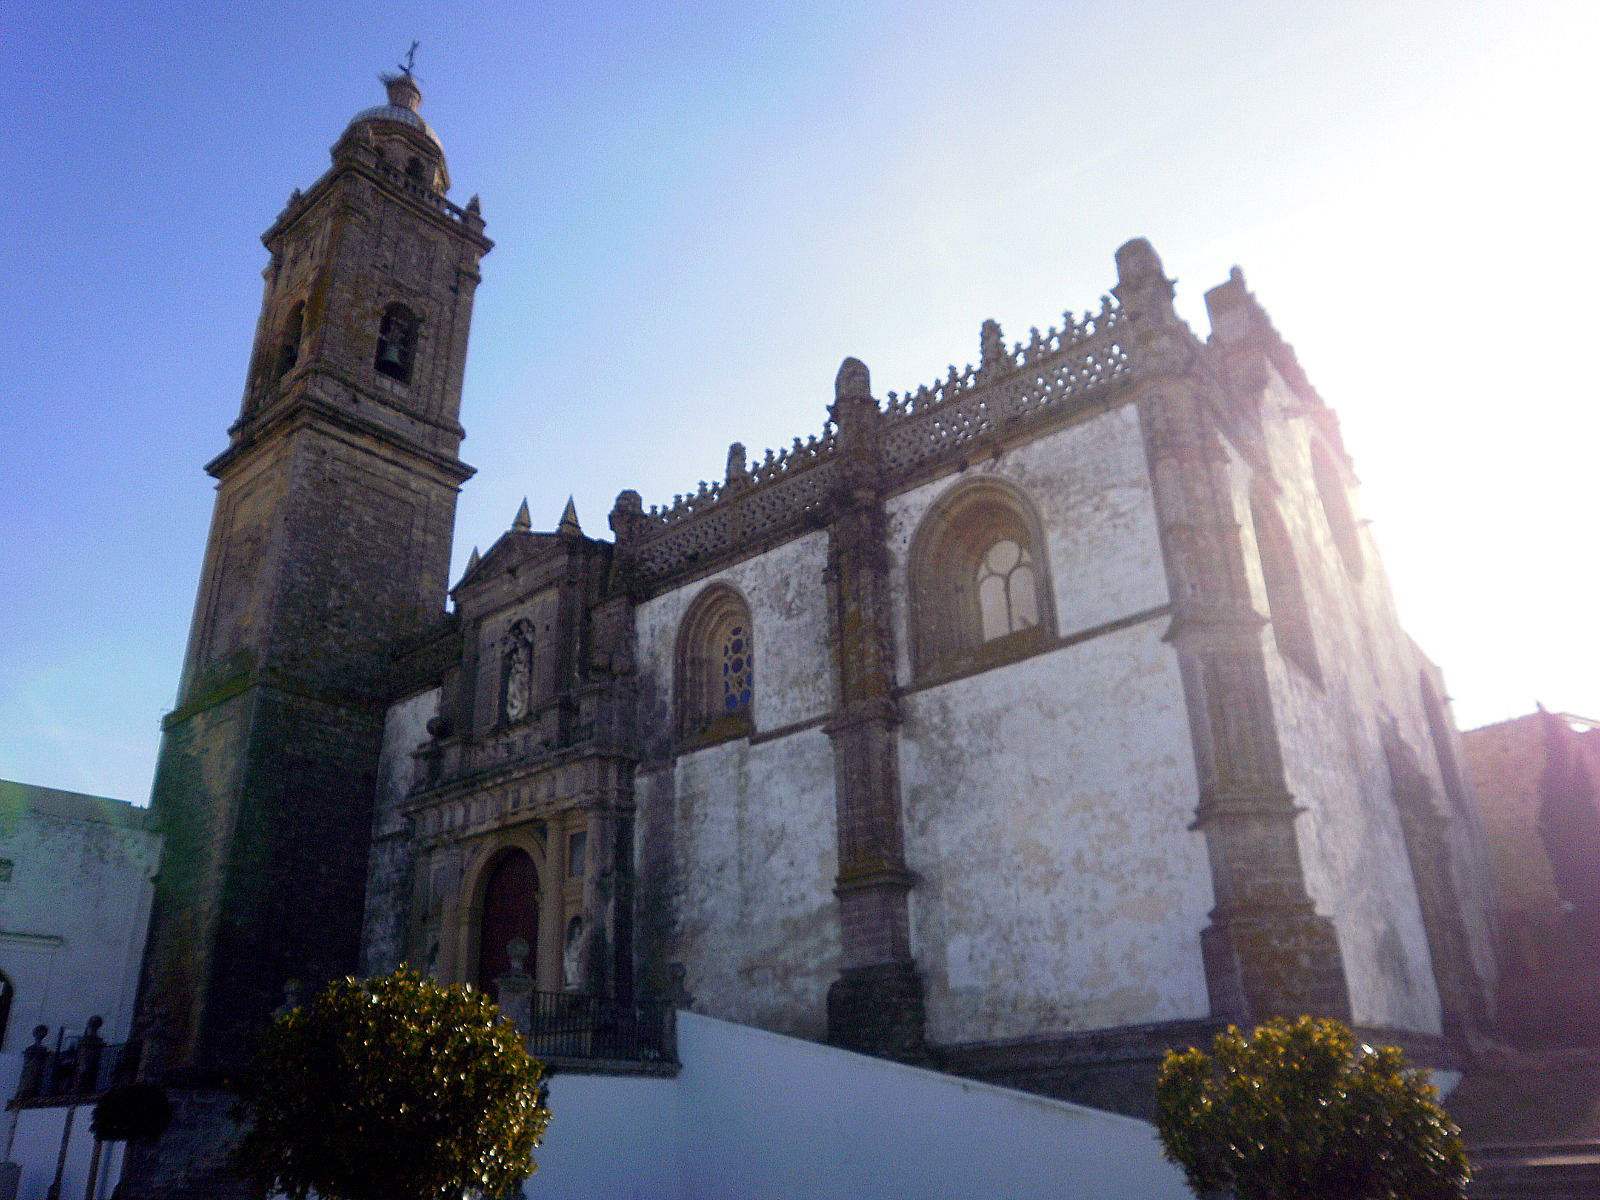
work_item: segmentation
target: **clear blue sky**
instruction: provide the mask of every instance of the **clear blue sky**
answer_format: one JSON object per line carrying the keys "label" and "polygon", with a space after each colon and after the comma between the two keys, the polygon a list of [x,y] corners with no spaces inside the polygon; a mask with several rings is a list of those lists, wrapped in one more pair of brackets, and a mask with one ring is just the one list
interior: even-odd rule
{"label": "clear blue sky", "polygon": [[425,111],[447,148],[457,203],[478,192],[496,249],[484,265],[464,404],[465,458],[480,469],[460,503],[456,565],[507,527],[522,496],[550,527],[570,491],[595,534],[623,487],[659,503],[720,472],[729,440],[761,450],[819,430],[839,359],[853,353],[870,364],[878,394],[924,382],[976,356],[979,322],[997,317],[1013,339],[1094,304],[1113,280],[1111,251],[1132,235],[1152,238],[1198,328],[1202,293],[1238,262],[1328,400],[1339,409],[1408,628],[1447,671],[1463,727],[1547,705],[1600,716],[1600,643],[1591,631],[1600,389],[1591,366],[1600,260],[1593,172],[1600,24],[1590,3],[1353,0],[1343,3],[1123,3],[487,4],[64,5],[14,1],[0,13],[6,190],[0,234],[0,776],[145,801],[163,712],[172,705],[213,495],[200,465],[222,448],[239,401],[266,258],[258,240],[292,189],[314,181],[348,118],[381,96],[375,78],[417,37]]}

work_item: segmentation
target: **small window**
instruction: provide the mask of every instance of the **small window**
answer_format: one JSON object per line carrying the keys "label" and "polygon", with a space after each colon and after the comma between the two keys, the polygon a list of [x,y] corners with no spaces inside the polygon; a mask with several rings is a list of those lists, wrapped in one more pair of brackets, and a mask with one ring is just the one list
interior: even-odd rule
{"label": "small window", "polygon": [[293,306],[283,328],[278,353],[276,369],[276,377],[281,378],[291,370],[298,361],[303,332],[304,314],[304,302],[298,302]]}
{"label": "small window", "polygon": [[1290,535],[1275,505],[1266,497],[1256,496],[1251,501],[1251,515],[1262,571],[1270,620],[1276,645],[1283,658],[1295,664],[1316,682],[1321,682],[1320,664],[1317,656],[1309,613]]}
{"label": "small window", "polygon": [[416,182],[427,183],[427,171],[423,162],[418,156],[411,156],[407,161],[405,168],[405,174]]}
{"label": "small window", "polygon": [[680,631],[677,679],[680,732],[686,740],[707,740],[750,733],[754,691],[755,645],[748,607],[733,589],[719,584],[705,591],[692,607]]}
{"label": "small window", "polygon": [[392,304],[385,311],[381,321],[374,365],[379,372],[402,383],[409,383],[411,379],[419,324],[418,318],[404,305]]}
{"label": "small window", "polygon": [[918,676],[936,675],[993,665],[1029,654],[1048,645],[1051,609],[1039,526],[1030,504],[1015,488],[995,479],[962,485],[932,508],[913,539],[909,565],[912,617],[912,654]]}

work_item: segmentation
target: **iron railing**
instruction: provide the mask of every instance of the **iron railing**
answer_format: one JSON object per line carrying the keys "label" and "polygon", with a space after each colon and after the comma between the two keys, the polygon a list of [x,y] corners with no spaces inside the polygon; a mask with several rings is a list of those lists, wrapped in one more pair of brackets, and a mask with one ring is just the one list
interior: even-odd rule
{"label": "iron railing", "polygon": [[650,1002],[629,1003],[604,997],[576,993],[534,991],[530,997],[529,1051],[535,1058],[605,1060],[622,1062],[669,1063],[676,1061],[672,1035],[673,1010],[669,1006]]}

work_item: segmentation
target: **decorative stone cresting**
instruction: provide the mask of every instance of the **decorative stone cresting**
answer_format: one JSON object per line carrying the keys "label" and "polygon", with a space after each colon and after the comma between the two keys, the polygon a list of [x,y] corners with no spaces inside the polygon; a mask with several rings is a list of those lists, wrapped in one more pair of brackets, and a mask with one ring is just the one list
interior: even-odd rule
{"label": "decorative stone cresting", "polygon": [[[1087,404],[1131,377],[1128,353],[1122,342],[1127,317],[1117,302],[1107,295],[1098,312],[1064,316],[1063,325],[1043,333],[1034,327],[1028,340],[1006,349],[997,323],[984,323],[979,366],[950,367],[947,377],[903,395],[889,391],[879,427],[884,487],[891,489],[915,473],[962,455],[970,446]],[[680,572],[734,553],[810,521],[821,525],[825,506],[841,481],[837,460],[837,430],[831,419],[819,433],[747,465],[741,444],[731,448],[726,480],[701,483],[692,494],[675,496],[673,505],[637,511],[619,497],[618,512],[626,511],[617,536],[625,545],[638,583],[648,589]]]}

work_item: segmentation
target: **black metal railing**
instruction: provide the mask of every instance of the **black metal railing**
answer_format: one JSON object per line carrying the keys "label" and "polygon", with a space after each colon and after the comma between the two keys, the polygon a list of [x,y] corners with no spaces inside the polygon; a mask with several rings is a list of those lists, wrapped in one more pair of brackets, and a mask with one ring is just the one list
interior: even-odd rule
{"label": "black metal railing", "polygon": [[50,1030],[45,1026],[36,1026],[33,1032],[33,1044],[23,1051],[23,1065],[13,1102],[99,1095],[118,1082],[131,1081],[137,1073],[139,1049],[138,1042],[107,1043],[98,1035],[99,1019],[94,1019],[82,1035],[69,1036],[64,1026],[57,1031],[54,1048],[44,1044]]}
{"label": "black metal railing", "polygon": [[628,1003],[594,995],[535,991],[530,997],[530,1021],[529,1050],[535,1058],[560,1059],[586,1059],[654,1063],[673,1063],[672,1008],[653,1002]]}

